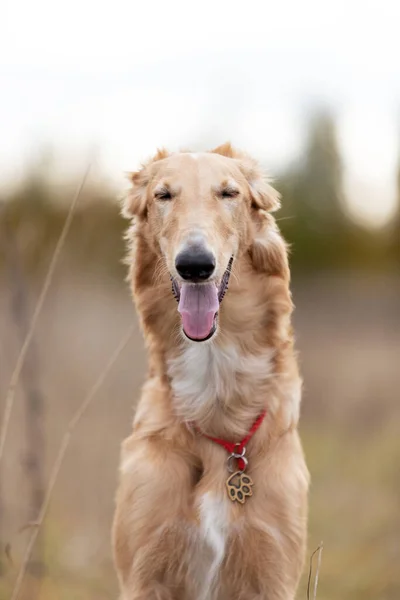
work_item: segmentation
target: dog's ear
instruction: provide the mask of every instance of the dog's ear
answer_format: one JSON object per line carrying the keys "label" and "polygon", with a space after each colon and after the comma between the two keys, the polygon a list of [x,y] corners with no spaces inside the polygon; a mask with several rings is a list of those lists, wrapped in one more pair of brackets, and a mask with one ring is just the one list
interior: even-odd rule
{"label": "dog's ear", "polygon": [[280,206],[280,194],[272,187],[256,161],[246,154],[237,150],[228,142],[227,142],[210,151],[235,160],[248,183],[252,201],[252,207],[270,212],[277,210]]}
{"label": "dog's ear", "polygon": [[230,142],[227,142],[211,150],[212,153],[221,155],[230,158],[237,158],[239,157],[239,153],[233,148]]}
{"label": "dog's ear", "polygon": [[276,225],[274,218],[269,213],[277,210],[280,206],[280,194],[271,185],[257,163],[249,157],[245,156],[239,159],[239,166],[248,183],[251,199],[252,241],[249,248],[249,254],[254,268],[260,272],[289,279],[289,272],[287,254],[287,246]]}
{"label": "dog's ear", "polygon": [[123,200],[122,213],[126,218],[136,217],[139,219],[145,219],[147,215],[147,187],[151,180],[152,176],[152,165],[157,162],[169,156],[169,153],[164,149],[162,149],[157,151],[156,155],[147,162],[143,164],[139,170],[135,172],[128,173],[128,178],[131,184],[130,188]]}
{"label": "dog's ear", "polygon": [[124,217],[128,218],[137,217],[141,219],[145,218],[147,214],[147,187],[149,180],[145,173],[146,169],[144,166],[143,168],[136,172],[128,173],[128,178],[131,184],[130,188],[123,200],[122,213]]}
{"label": "dog's ear", "polygon": [[252,220],[252,237],[250,245],[248,249],[252,264],[256,271],[289,279],[288,256],[288,247],[280,233],[272,216],[265,211],[259,210],[256,214],[256,218]]}
{"label": "dog's ear", "polygon": [[255,161],[247,157],[246,157],[239,160],[239,166],[248,183],[251,196],[252,208],[269,212],[272,212],[278,210],[280,206],[280,193],[272,187],[269,182],[268,179]]}

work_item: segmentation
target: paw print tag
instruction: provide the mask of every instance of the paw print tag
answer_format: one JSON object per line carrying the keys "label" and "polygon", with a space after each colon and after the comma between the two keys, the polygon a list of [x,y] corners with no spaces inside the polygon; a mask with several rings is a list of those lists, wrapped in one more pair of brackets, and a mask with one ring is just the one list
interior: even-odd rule
{"label": "paw print tag", "polygon": [[226,484],[229,498],[232,502],[236,501],[243,505],[248,497],[252,496],[252,490],[253,482],[251,478],[245,473],[240,471],[236,471],[227,479]]}
{"label": "paw print tag", "polygon": [[[229,498],[232,502],[236,501],[243,505],[248,497],[252,496],[252,491],[253,481],[245,472],[248,462],[245,456],[246,449],[244,446],[239,453],[239,448],[235,453],[235,449],[228,458],[227,465],[229,472],[232,473],[227,480],[226,484]],[[234,468],[235,461],[237,465],[236,471]]]}

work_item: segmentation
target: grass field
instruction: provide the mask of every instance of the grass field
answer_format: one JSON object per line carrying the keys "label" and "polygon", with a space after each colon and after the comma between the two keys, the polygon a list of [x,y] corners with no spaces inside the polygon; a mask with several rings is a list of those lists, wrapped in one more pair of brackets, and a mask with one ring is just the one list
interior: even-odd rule
{"label": "grass field", "polygon": [[[399,281],[386,278],[372,281],[366,278],[317,277],[294,282],[294,296],[297,307],[295,321],[305,386],[301,432],[312,480],[310,499],[309,555],[323,539],[324,545],[317,598],[321,600],[400,600],[400,408],[397,391],[400,387],[400,359]],[[27,600],[98,600],[118,598],[117,584],[111,561],[109,535],[116,481],[120,440],[128,434],[138,390],[144,375],[145,359],[139,331],[128,346],[76,429],[59,475],[40,545],[44,566],[44,576],[39,579],[30,572],[26,577],[22,597]],[[45,403],[44,433],[45,437],[44,472],[47,478],[69,419],[100,372],[131,321],[135,319],[129,296],[125,288],[101,276],[89,282],[83,277],[64,274],[56,276],[36,337],[38,381]],[[26,448],[25,393],[20,388],[8,440],[1,484],[1,540],[3,546],[10,541],[12,562],[3,555],[0,582],[0,599],[8,600],[30,531],[17,532],[29,518],[29,489],[25,475],[24,452]],[[0,391],[3,398],[20,343],[11,314],[6,282],[2,281],[0,304]],[[298,599],[306,599],[307,566]],[[35,290],[32,286],[30,304],[34,302]]]}

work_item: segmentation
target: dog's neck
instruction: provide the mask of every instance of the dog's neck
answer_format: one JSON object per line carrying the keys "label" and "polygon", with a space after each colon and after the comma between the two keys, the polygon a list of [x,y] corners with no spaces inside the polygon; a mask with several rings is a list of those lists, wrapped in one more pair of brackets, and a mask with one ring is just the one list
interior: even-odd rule
{"label": "dog's neck", "polygon": [[196,344],[186,344],[171,355],[167,362],[167,372],[170,382],[173,404],[178,416],[188,422],[194,422],[208,432],[220,432],[222,424],[226,424],[231,416],[235,422],[245,424],[251,420],[265,408],[266,402],[265,391],[274,376],[274,351],[270,348],[265,349],[257,355],[246,353],[240,346],[221,336],[208,343]]}
{"label": "dog's neck", "polygon": [[[172,294],[169,275],[166,271],[155,279],[154,274],[155,258],[146,247],[132,272],[135,301],[141,317],[150,356],[151,374],[161,378],[171,390],[171,400],[173,409],[179,419],[188,422],[194,421],[208,432],[221,434],[232,431],[240,435],[259,413],[266,408],[270,414],[275,414],[282,406],[282,391],[285,378],[293,385],[293,375],[298,384],[295,390],[289,389],[289,395],[295,397],[294,404],[298,404],[300,382],[294,357],[290,320],[292,306],[287,277],[273,276],[255,270],[247,254],[235,260],[229,289],[220,307],[219,330],[210,341],[197,343],[185,339],[182,333],[176,301]],[[139,238],[136,254],[141,251]]]}

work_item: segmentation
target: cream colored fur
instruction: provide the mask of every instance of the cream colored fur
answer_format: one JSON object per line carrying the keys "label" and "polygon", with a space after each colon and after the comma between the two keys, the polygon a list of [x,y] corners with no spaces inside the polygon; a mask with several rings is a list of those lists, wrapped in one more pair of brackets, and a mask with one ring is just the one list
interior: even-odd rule
{"label": "cream colored fur", "polygon": [[[123,443],[119,486],[113,530],[114,554],[123,600],[293,600],[303,566],[306,540],[308,474],[297,430],[301,391],[290,321],[292,309],[286,248],[270,212],[279,206],[279,198],[252,159],[225,145],[212,152],[196,154],[185,153],[171,154],[161,151],[137,173],[132,173],[132,188],[125,204],[125,214],[134,220],[128,236],[130,243],[129,263],[133,294],[149,354],[149,371],[136,412],[131,436]],[[216,283],[220,281],[231,255],[235,256],[229,289],[220,306],[217,333],[207,342],[194,343],[183,336],[177,304],[171,292],[170,275],[178,277],[173,263],[178,250],[189,236],[200,232],[217,258]],[[198,433],[198,428],[211,435],[234,441],[242,439],[262,410],[267,411],[265,420],[247,446],[248,472],[254,482],[253,494],[243,506],[228,500],[225,483],[228,475],[225,450]],[[156,199],[159,186],[173,190],[168,205]],[[240,190],[235,198],[226,199],[220,190],[233,183]]]}

